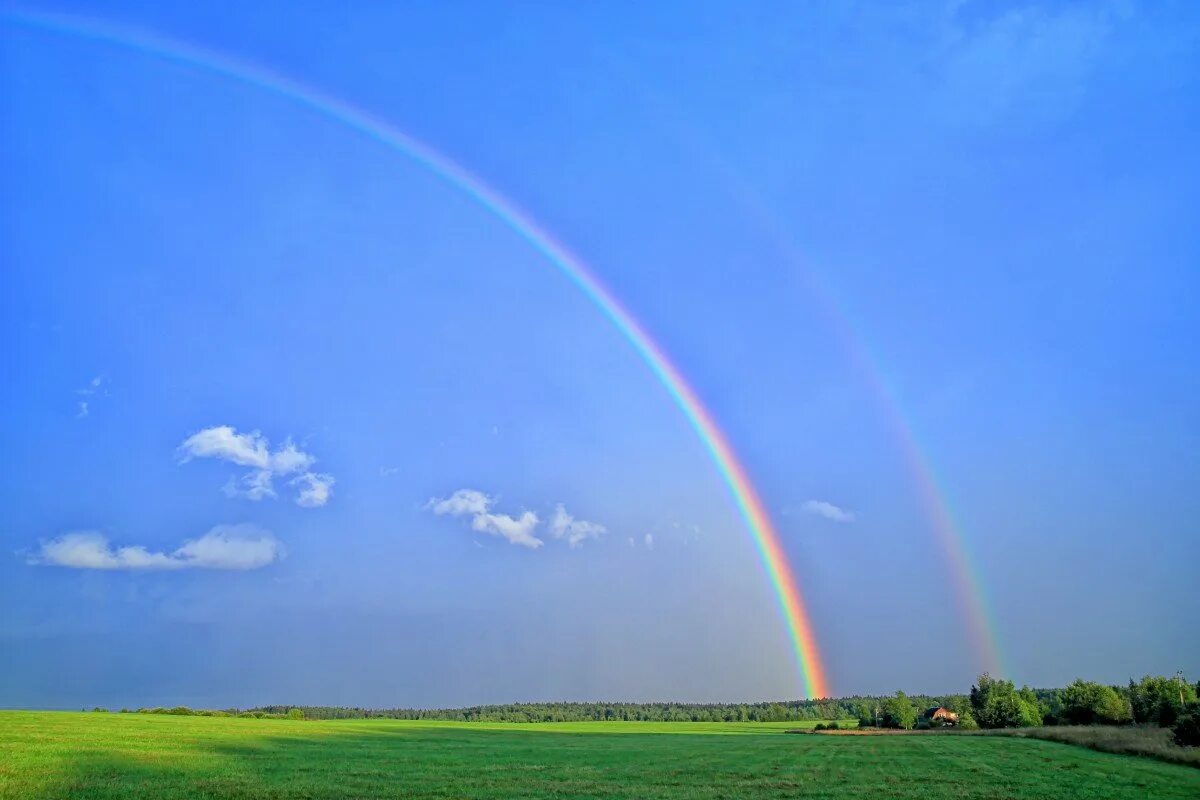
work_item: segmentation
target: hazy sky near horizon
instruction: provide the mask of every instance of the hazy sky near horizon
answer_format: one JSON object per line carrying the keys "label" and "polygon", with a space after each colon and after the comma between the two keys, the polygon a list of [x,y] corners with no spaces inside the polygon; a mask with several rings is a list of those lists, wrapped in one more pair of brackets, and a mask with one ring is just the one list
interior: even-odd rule
{"label": "hazy sky near horizon", "polygon": [[[143,30],[250,61],[365,110],[447,154],[505,194],[586,261],[672,357],[729,435],[770,509],[805,594],[835,693],[965,690],[981,666],[891,414],[902,417],[929,462],[975,562],[1008,677],[1037,686],[1181,671],[1200,678],[1200,593],[1192,566],[1200,539],[1200,227],[1200,9],[1190,3],[893,3],[411,4],[34,2],[0,9],[64,12]],[[582,293],[486,209],[408,158],[277,94],[140,52],[0,21],[0,414],[0,706],[333,704],[423,706],[556,699],[754,700],[796,697],[800,690],[781,618],[750,538],[702,445],[638,355]]]}

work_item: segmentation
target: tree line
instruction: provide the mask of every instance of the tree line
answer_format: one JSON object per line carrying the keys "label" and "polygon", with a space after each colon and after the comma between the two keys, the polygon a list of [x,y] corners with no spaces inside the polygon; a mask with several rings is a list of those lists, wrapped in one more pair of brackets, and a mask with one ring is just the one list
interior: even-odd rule
{"label": "tree line", "polygon": [[536,723],[543,722],[624,721],[673,722],[816,722],[826,724],[855,719],[860,727],[908,729],[943,726],[949,722],[924,716],[922,711],[940,706],[956,713],[960,729],[1037,727],[1059,725],[1148,725],[1174,729],[1177,744],[1200,745],[1200,683],[1190,684],[1180,673],[1173,676],[1146,676],[1125,686],[1111,686],[1079,679],[1064,688],[1046,689],[1016,688],[1013,682],[982,674],[968,694],[867,696],[757,703],[686,703],[664,702],[630,703],[574,702],[519,703],[433,709],[407,708],[376,709],[360,707],[269,705],[243,710],[194,710],[186,707],[137,709],[138,713],[330,720],[335,719],[382,719]]}
{"label": "tree line", "polygon": [[[1130,680],[1127,686],[1111,686],[1080,679],[1061,689],[1032,689],[1026,686],[1017,689],[1012,681],[997,679],[984,672],[968,694],[949,697],[939,704],[958,715],[957,727],[965,729],[982,728],[1024,728],[1059,725],[1139,725],[1172,728],[1177,745],[1200,746],[1200,683],[1191,684],[1180,674],[1172,676],[1145,676],[1139,681]],[[910,698],[898,691],[895,696],[876,699],[859,708],[859,726],[907,729],[952,724],[942,720],[922,717],[919,712],[926,704],[925,698]]]}

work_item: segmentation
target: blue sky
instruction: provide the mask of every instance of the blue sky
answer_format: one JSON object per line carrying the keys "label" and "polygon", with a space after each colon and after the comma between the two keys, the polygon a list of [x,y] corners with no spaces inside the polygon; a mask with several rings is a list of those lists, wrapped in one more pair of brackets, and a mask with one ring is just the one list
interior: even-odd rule
{"label": "blue sky", "polygon": [[[963,2],[794,8],[785,4],[389,5],[112,3],[3,5],[103,19],[249,60],[366,110],[454,158],[512,199],[583,258],[666,349],[724,427],[771,511],[801,582],[836,692],[965,690],[980,667],[910,468],[875,386],[883,382],[933,467],[978,566],[1009,677],[1038,686],[1200,669],[1200,592],[1186,567],[1200,536],[1200,359],[1196,358],[1200,185],[1200,13],[1189,4]],[[301,703],[423,705],[582,698],[728,700],[794,697],[799,691],[786,636],[752,544],[699,440],[627,342],[550,264],[485,209],[414,162],[281,96],[147,54],[15,25],[0,25],[0,205],[2,334],[0,706]],[[870,354],[870,375],[854,360],[841,326]],[[848,521],[811,513],[814,500],[847,511]]]}

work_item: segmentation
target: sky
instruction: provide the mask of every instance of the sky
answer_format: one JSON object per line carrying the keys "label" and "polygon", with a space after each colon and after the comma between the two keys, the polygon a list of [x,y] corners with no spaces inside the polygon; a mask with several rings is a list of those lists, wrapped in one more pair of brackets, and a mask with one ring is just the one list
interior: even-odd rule
{"label": "sky", "polygon": [[[0,5],[0,461],[0,707],[302,704],[429,707],[526,700],[767,700],[803,695],[786,627],[753,540],[704,444],[630,342],[553,264],[486,207],[417,161],[280,93],[150,52],[29,24],[29,14],[61,14],[186,44],[256,65],[404,131],[479,177],[580,258],[668,355],[728,437],[770,514],[803,595],[833,693],[965,691],[985,667],[1033,687],[1200,670],[1200,593],[1191,564],[1200,538],[1200,227],[1200,10],[1194,4],[1101,2],[418,4],[34,2]],[[984,611],[999,663],[991,666],[973,642],[971,612],[922,486],[931,485],[971,566],[970,595]]]}

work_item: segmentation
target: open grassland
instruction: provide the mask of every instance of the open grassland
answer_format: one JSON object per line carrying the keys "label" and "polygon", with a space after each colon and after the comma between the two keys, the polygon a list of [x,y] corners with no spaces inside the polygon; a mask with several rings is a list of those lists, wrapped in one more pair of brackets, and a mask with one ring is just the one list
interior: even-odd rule
{"label": "open grassland", "polygon": [[1143,756],[1200,768],[1200,748],[1179,746],[1173,743],[1173,735],[1171,729],[1142,726],[1052,726],[1048,727],[971,731],[970,735],[983,735],[1025,737],[1072,744],[1104,752]]}
{"label": "open grassland", "polygon": [[797,724],[644,723],[501,724],[355,720],[323,722],[51,712],[0,712],[0,798],[260,798],[435,797],[774,798],[778,797],[1007,798],[1200,798],[1200,770],[1039,740],[978,736],[852,736],[786,735]]}

